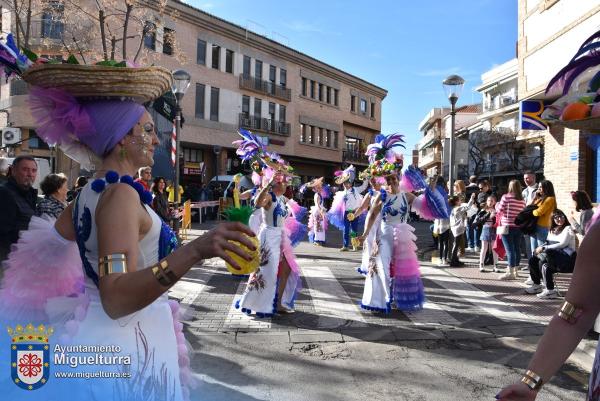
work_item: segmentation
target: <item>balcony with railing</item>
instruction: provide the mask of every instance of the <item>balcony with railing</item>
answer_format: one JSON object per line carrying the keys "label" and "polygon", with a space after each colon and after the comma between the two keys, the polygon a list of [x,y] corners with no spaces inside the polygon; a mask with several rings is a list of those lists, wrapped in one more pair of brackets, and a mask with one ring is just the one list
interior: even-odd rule
{"label": "balcony with railing", "polygon": [[359,150],[355,149],[346,149],[342,151],[342,160],[344,163],[348,163],[361,164],[365,165],[369,164],[368,157],[364,153]]}
{"label": "balcony with railing", "polygon": [[291,130],[291,126],[289,122],[279,121],[272,119],[253,116],[243,113],[239,113],[239,127],[253,131],[257,131],[284,136],[290,136]]}
{"label": "balcony with railing", "polygon": [[421,168],[429,167],[431,164],[436,163],[440,163],[441,161],[441,153],[439,152],[429,152],[424,155],[420,154],[419,153],[419,158],[418,167]]}
{"label": "balcony with railing", "polygon": [[267,81],[262,80],[251,76],[241,75],[239,77],[239,84],[240,88],[256,92],[287,101],[291,101],[291,89],[283,86],[274,84],[273,82]]}
{"label": "balcony with railing", "polygon": [[430,129],[424,137],[419,141],[418,145],[418,149],[420,150],[424,148],[429,146],[431,144],[436,140],[440,139],[440,130],[436,127],[431,129]]}

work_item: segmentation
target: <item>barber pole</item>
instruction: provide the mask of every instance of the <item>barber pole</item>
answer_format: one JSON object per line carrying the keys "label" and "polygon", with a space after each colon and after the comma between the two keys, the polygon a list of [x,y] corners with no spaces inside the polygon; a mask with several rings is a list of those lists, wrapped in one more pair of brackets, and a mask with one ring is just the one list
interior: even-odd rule
{"label": "barber pole", "polygon": [[176,163],[176,125],[174,122],[173,127],[171,139],[171,156],[172,166],[175,167]]}

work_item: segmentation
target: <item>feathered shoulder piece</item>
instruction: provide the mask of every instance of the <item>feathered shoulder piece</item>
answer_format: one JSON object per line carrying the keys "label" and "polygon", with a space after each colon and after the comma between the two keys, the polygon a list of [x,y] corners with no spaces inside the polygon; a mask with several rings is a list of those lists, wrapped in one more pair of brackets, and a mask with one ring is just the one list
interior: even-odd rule
{"label": "feathered shoulder piece", "polygon": [[394,163],[396,159],[396,153],[393,149],[400,147],[405,148],[404,143],[404,135],[397,133],[395,133],[387,136],[380,134],[375,137],[375,143],[368,146],[365,154],[369,157],[370,164],[377,160],[384,159],[390,163]]}
{"label": "feathered shoulder piece", "polygon": [[237,147],[236,154],[240,157],[242,161],[247,161],[261,157],[266,151],[266,147],[259,139],[256,135],[249,131],[243,129],[239,129],[238,133],[242,138],[231,143]]}

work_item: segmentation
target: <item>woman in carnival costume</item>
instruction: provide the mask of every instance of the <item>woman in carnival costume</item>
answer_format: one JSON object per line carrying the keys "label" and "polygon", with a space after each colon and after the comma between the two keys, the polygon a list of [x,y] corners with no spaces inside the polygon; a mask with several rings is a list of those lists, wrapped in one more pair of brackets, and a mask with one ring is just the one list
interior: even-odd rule
{"label": "woman in carnival costume", "polygon": [[323,184],[324,177],[314,179],[300,188],[300,192],[304,193],[306,189],[311,189],[314,193],[314,204],[311,208],[309,214],[309,221],[308,225],[309,233],[309,241],[318,246],[323,246],[326,241],[326,232],[328,224],[327,219],[327,210],[324,205],[324,201],[330,197],[330,191],[329,186]]}
{"label": "woman in carnival costume", "polygon": [[[351,243],[351,235],[356,234],[359,228],[359,215],[355,213],[362,203],[362,197],[361,193],[365,191],[368,185],[366,179],[359,187],[354,187],[353,184],[356,177],[356,171],[355,166],[351,165],[343,171],[337,171],[333,174],[336,176],[335,183],[343,186],[343,189],[335,193],[330,211],[326,214],[330,223],[343,232],[343,245],[340,251],[349,251]],[[353,251],[357,249],[353,245]]]}
{"label": "woman in carnival costume", "polygon": [[[375,144],[368,145],[367,154],[373,161],[369,167],[372,177],[385,177],[387,187],[375,195],[372,208],[369,212],[363,235],[359,237],[359,241],[364,241],[368,236],[378,218],[381,213],[381,221],[379,239],[375,243],[369,256],[369,261],[361,307],[368,310],[390,313],[393,301],[399,310],[410,311],[422,309],[425,298],[417,259],[414,228],[407,223],[411,207],[424,217],[430,219],[435,216],[442,215],[447,216],[448,211],[444,194],[426,186],[420,172],[410,165],[402,175],[401,171],[403,164],[402,157],[395,154],[394,147],[403,147],[403,136],[398,133],[387,136],[379,135]],[[425,192],[417,197],[410,192],[424,189]]]}
{"label": "woman in carnival costume", "polygon": [[[167,299],[167,291],[194,265],[206,258],[219,257],[239,268],[226,249],[248,260],[251,256],[228,240],[236,241],[255,249],[246,236],[254,234],[241,223],[226,223],[172,252],[177,243],[175,236],[150,206],[153,197],[131,178],[139,167],[153,164],[154,149],[159,143],[151,116],[141,103],[153,100],[168,90],[172,81],[171,72],[159,67],[140,68],[87,65],[33,63],[17,49],[10,34],[5,44],[0,45],[0,58],[6,72],[19,74],[30,86],[30,103],[39,136],[49,143],[58,145],[88,169],[99,166],[95,180],[86,185],[54,224],[34,217],[7,260],[0,291],[0,320],[11,327],[8,332],[18,343],[19,333],[28,332],[43,339],[55,334],[48,342],[68,345],[119,346],[120,353],[102,355],[130,357],[116,364],[102,365],[102,370],[112,375],[127,374],[129,379],[102,378],[61,380],[44,370],[36,386],[43,384],[42,388],[27,393],[27,399],[90,399],[135,400],[139,399],[180,401],[189,398],[192,377],[182,325],[178,320],[178,303]],[[26,382],[14,368],[12,384],[2,385],[5,399],[18,400],[23,391],[18,385]],[[95,372],[99,366],[83,365],[76,369],[53,362],[51,368],[54,372]],[[61,79],[52,79],[57,73]]]}
{"label": "woman in carnival costume", "polygon": [[[370,175],[370,170],[366,168],[360,175],[361,178],[369,182],[370,186],[365,196],[361,205],[356,213],[360,215],[364,212],[368,211],[374,207],[375,200],[375,196],[379,193],[386,181],[384,177],[374,177]],[[381,221],[381,215],[380,213],[376,215],[373,225],[373,228],[365,239],[363,247],[363,251],[361,265],[357,270],[361,274],[366,275],[368,271],[369,259],[376,241],[379,237]]]}
{"label": "woman in carnival costume", "polygon": [[261,159],[266,166],[263,170],[263,175],[267,181],[256,197],[256,207],[260,208],[262,213],[262,223],[258,235],[260,246],[260,261],[259,268],[250,275],[246,288],[242,296],[236,303],[236,308],[247,314],[255,313],[257,317],[270,317],[277,313],[289,313],[293,312],[295,298],[300,286],[300,271],[292,248],[306,235],[306,226],[300,223],[306,213],[306,209],[301,207],[295,202],[283,196],[285,191],[291,180],[293,169],[276,154],[264,154]]}

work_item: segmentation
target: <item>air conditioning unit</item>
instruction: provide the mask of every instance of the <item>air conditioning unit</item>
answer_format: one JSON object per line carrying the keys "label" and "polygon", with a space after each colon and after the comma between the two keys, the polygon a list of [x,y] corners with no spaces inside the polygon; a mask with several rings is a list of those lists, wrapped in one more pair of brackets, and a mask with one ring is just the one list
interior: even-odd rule
{"label": "air conditioning unit", "polygon": [[2,128],[2,146],[13,145],[21,141],[21,130],[20,128],[10,127],[4,127],[6,128]]}

